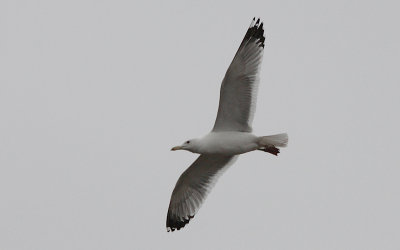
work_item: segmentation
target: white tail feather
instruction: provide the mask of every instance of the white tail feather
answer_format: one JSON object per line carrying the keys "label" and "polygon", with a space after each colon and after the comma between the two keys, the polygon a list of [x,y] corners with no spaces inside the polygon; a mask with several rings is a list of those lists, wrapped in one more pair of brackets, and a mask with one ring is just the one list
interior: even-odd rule
{"label": "white tail feather", "polygon": [[259,137],[259,145],[262,147],[269,146],[282,147],[286,147],[288,143],[288,136],[286,133],[283,133],[279,134]]}

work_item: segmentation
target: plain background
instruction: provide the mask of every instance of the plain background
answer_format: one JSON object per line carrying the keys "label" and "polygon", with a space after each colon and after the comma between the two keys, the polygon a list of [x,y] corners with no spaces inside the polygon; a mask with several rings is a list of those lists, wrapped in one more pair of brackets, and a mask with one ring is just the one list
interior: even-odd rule
{"label": "plain background", "polygon": [[[10,1],[0,3],[0,249],[256,249],[400,249],[400,167],[399,152],[400,65],[399,1],[277,1],[142,1],[97,1],[93,0],[65,1]],[[277,157],[260,152],[243,155],[221,178],[196,217],[180,232],[166,233],[165,222],[170,195],[179,176],[197,156],[187,152],[169,152],[170,148],[188,139],[203,135],[211,129],[216,115],[221,80],[254,15],[261,17],[265,24],[266,42],[254,129],[259,136],[287,131],[290,137],[289,147]]]}

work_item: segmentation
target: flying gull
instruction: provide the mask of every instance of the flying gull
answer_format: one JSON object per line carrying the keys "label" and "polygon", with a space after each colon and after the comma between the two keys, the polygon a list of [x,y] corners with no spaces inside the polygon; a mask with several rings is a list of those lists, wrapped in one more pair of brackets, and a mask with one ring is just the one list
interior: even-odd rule
{"label": "flying gull", "polygon": [[178,230],[185,226],[196,213],[221,174],[237,159],[238,155],[256,150],[261,150],[276,155],[280,152],[278,147],[285,147],[289,141],[286,133],[259,137],[253,134],[251,126],[255,110],[260,68],[263,55],[265,41],[263,23],[253,18],[243,40],[226,73],[221,85],[219,107],[214,127],[210,133],[201,138],[188,140],[181,145],[172,148],[171,150],[186,150],[200,155],[186,171],[180,176],[172,193],[166,220],[167,231]]}

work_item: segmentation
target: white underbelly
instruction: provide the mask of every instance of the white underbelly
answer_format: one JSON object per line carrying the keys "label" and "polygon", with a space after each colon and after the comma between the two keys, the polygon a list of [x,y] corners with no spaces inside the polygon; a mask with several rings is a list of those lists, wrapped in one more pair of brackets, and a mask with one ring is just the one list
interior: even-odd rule
{"label": "white underbelly", "polygon": [[212,132],[205,136],[202,140],[203,144],[201,148],[199,153],[204,154],[220,154],[235,155],[245,153],[254,150],[258,148],[257,141],[257,137],[251,133],[237,132]]}

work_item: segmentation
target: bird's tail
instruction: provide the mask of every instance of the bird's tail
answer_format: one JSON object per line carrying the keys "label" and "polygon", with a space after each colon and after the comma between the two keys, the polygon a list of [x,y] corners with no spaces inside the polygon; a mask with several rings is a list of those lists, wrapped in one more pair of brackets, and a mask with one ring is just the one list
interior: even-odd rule
{"label": "bird's tail", "polygon": [[280,152],[279,148],[277,147],[286,147],[288,143],[288,135],[285,133],[281,133],[283,134],[279,134],[267,136],[258,137],[258,141],[259,149],[260,150],[276,155]]}

